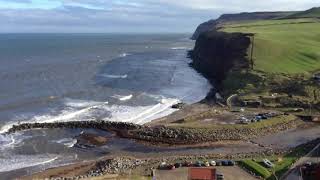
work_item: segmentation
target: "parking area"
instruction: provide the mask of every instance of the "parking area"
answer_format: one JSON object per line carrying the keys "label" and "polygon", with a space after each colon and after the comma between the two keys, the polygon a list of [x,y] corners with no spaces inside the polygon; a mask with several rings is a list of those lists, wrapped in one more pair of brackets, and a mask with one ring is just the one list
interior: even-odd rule
{"label": "parking area", "polygon": [[[252,176],[245,171],[240,168],[241,167],[235,166],[218,166],[214,167],[211,167],[217,169],[217,173],[223,174],[225,178],[223,179],[228,180],[256,180],[256,178]],[[186,167],[182,167],[184,168],[178,168],[174,170],[156,170],[155,173],[156,180],[182,180],[187,180],[188,178],[188,168]]]}

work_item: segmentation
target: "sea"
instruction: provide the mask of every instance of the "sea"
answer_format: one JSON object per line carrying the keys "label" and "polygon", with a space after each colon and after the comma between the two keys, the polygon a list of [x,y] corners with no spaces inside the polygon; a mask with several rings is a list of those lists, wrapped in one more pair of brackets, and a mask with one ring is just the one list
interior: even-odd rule
{"label": "sea", "polygon": [[76,140],[73,138],[83,130],[40,130],[26,131],[9,134],[5,133],[14,125],[21,123],[83,121],[95,121],[99,120],[125,122],[144,124],[174,112],[171,106],[180,102],[191,104],[202,100],[212,87],[207,80],[188,65],[192,61],[187,58],[187,52],[194,47],[194,41],[190,40],[190,34],[0,34],[0,173],[0,177],[12,178],[14,173],[24,174],[78,161],[87,160],[107,151],[88,152],[74,147]]}

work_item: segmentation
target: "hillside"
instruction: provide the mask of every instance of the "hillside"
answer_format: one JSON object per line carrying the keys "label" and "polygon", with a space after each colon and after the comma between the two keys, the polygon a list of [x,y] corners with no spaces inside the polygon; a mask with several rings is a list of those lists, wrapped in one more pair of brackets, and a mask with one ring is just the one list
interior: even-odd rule
{"label": "hillside", "polygon": [[210,20],[199,25],[193,35],[191,39],[196,40],[199,36],[201,33],[220,28],[227,24],[238,23],[244,23],[256,21],[261,20],[267,20],[286,19],[307,18],[320,18],[320,7],[315,7],[305,11],[301,11],[273,12],[253,12],[249,13],[247,12],[235,14],[225,14],[221,15],[218,19],[214,20]]}
{"label": "hillside", "polygon": [[225,26],[221,31],[230,32],[255,33],[255,37],[253,57],[255,65],[254,69],[271,73],[290,73],[288,74],[307,73],[312,72],[320,69],[320,22],[314,19],[293,19],[289,20],[268,20],[249,23],[239,23]]}
{"label": "hillside", "polygon": [[301,12],[296,13],[288,16],[285,18],[320,18],[320,7],[315,7],[313,8],[312,8],[308,10]]}
{"label": "hillside", "polygon": [[288,16],[298,12],[252,12],[254,13],[249,13],[229,14],[225,14],[221,15],[218,19],[214,20],[210,20],[199,25],[193,35],[191,39],[196,40],[199,36],[201,33],[209,31],[214,29],[218,29],[225,24],[237,22],[244,22],[260,20],[267,20],[280,18]]}
{"label": "hillside", "polygon": [[[257,104],[262,104],[266,107],[271,108],[307,108],[311,106],[320,107],[320,83],[316,81],[312,78],[315,73],[320,72],[320,22],[318,18],[277,18],[276,19],[241,21],[243,20],[220,24],[218,29],[214,29],[200,34],[196,42],[196,46],[192,52],[193,64],[197,70],[204,74],[214,85],[219,92],[226,98],[231,95],[238,94],[238,106],[247,102],[253,102]],[[232,36],[236,34],[241,39],[250,38],[250,44],[242,43]],[[314,9],[303,12],[306,14],[315,13]],[[226,58],[220,54],[231,54]],[[282,94],[278,97],[274,97],[273,94]],[[246,59],[247,67],[243,66]],[[242,49],[247,47],[245,53]],[[225,70],[217,75],[220,70]],[[222,34],[224,38],[219,38]],[[215,71],[215,74],[209,71]],[[253,66],[251,59],[252,54]],[[207,98],[215,98],[213,96]]]}

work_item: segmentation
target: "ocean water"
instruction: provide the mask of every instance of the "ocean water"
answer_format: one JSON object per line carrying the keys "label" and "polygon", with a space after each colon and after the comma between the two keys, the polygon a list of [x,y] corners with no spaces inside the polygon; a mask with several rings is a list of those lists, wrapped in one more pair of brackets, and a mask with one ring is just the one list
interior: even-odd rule
{"label": "ocean water", "polygon": [[188,34],[134,35],[114,34],[0,34],[0,151],[0,163],[7,162],[5,166],[0,166],[0,173],[39,165],[67,163],[66,159],[70,158],[70,163],[77,155],[81,156],[81,152],[76,152],[73,147],[74,141],[73,136],[80,132],[67,130],[60,132],[39,130],[31,133],[24,132],[7,135],[3,134],[13,125],[23,122],[61,122],[68,121],[99,120],[129,122],[143,124],[155,119],[169,114],[175,111],[171,106],[179,102],[194,103],[204,98],[211,87],[207,80],[189,67],[190,59],[186,58],[187,50],[193,48],[194,42],[190,40]]}

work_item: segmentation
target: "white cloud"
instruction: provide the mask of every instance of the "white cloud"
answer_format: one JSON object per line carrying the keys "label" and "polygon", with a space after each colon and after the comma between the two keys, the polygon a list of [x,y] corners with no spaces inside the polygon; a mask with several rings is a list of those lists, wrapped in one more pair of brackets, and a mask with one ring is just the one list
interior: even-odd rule
{"label": "white cloud", "polygon": [[[14,6],[6,7],[6,4],[12,0],[0,0],[0,19],[1,25],[0,32],[24,31],[29,32],[36,32],[40,31],[53,32],[111,32],[134,31],[145,32],[149,31],[182,32],[191,32],[195,29],[197,25],[212,18],[216,18],[223,13],[229,13],[255,11],[273,11],[296,10],[302,10],[320,5],[320,0],[270,0],[266,1],[260,0],[168,0],[33,0],[32,2],[28,0],[13,0],[17,3],[23,4],[15,9]],[[41,1],[41,7],[35,3]],[[55,4],[61,4],[58,9]],[[37,9],[29,9],[33,7],[37,7]],[[29,7],[24,9],[25,4]]]}

